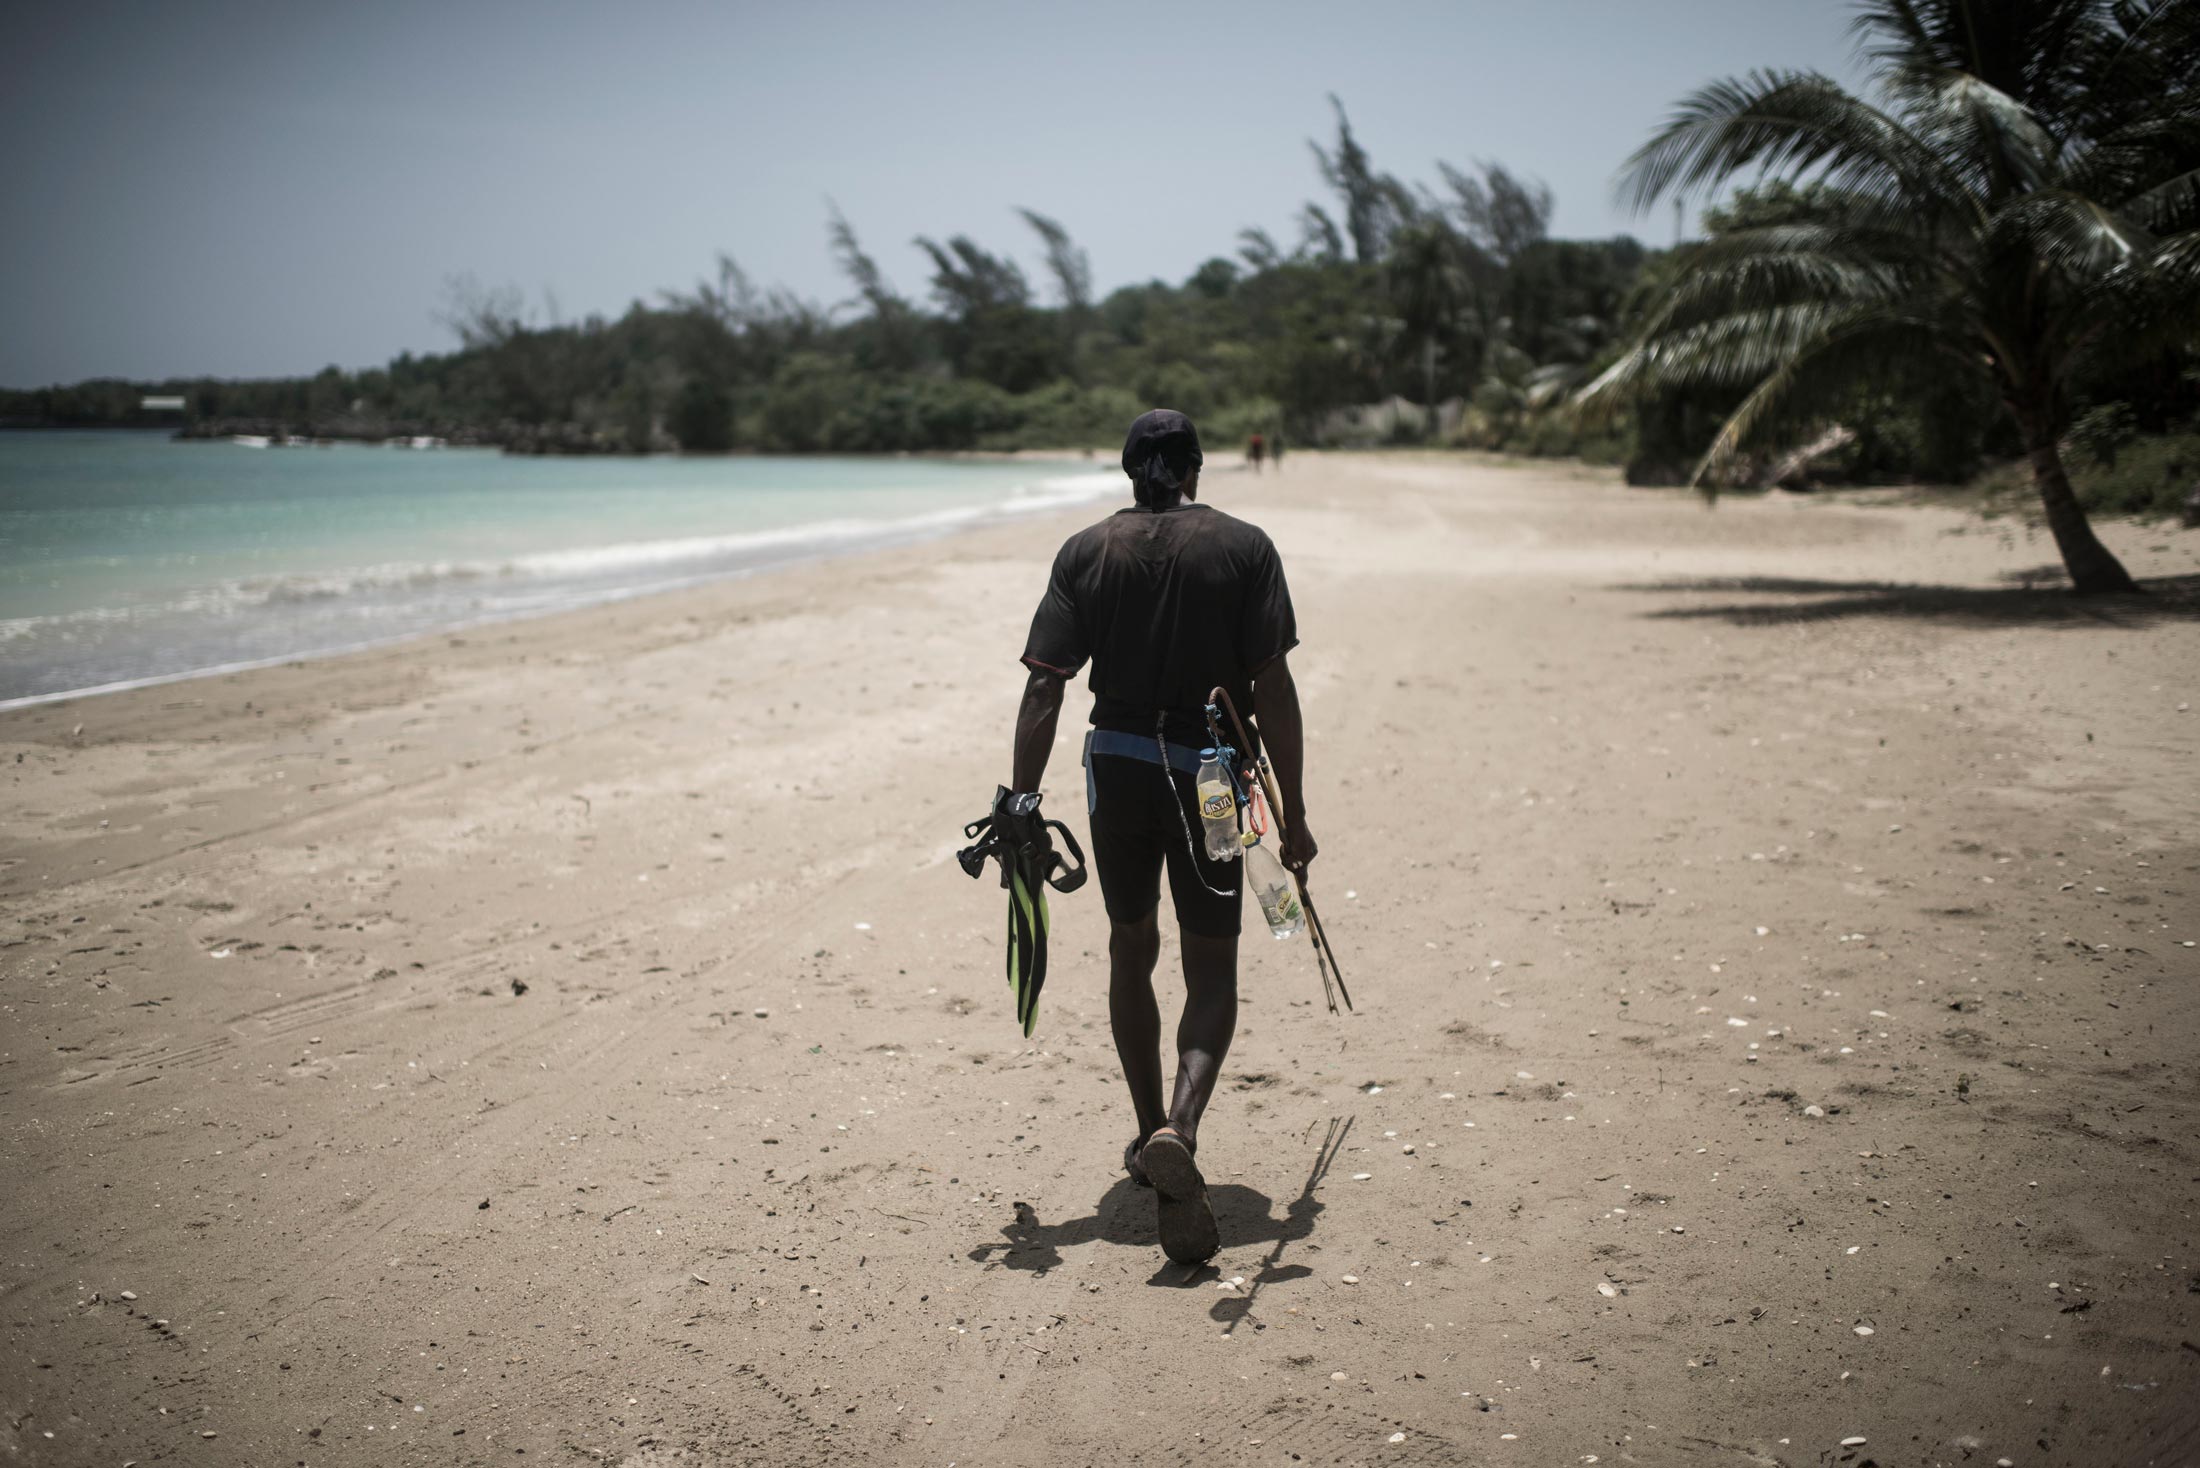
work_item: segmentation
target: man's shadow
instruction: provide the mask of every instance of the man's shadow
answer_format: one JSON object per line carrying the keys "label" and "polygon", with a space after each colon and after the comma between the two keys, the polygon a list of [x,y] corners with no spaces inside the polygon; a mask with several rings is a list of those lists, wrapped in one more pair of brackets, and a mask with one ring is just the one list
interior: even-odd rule
{"label": "man's shadow", "polygon": [[[1237,1183],[1210,1184],[1209,1192],[1223,1249],[1271,1245],[1257,1270],[1238,1295],[1217,1302],[1210,1316],[1232,1328],[1249,1313],[1261,1286],[1301,1278],[1313,1273],[1308,1266],[1279,1262],[1288,1244],[1309,1237],[1324,1206],[1315,1195],[1343,1144],[1353,1118],[1332,1118],[1300,1193],[1276,1217],[1271,1199],[1257,1190]],[[1064,1264],[1062,1249],[1098,1241],[1131,1247],[1153,1247],[1157,1241],[1153,1195],[1124,1177],[1117,1178],[1087,1216],[1048,1225],[1029,1202],[1015,1202],[1015,1220],[1002,1228],[1003,1240],[977,1245],[966,1257],[982,1265],[1022,1270],[1042,1275]],[[1220,1272],[1208,1265],[1189,1267],[1166,1262],[1148,1281],[1152,1285],[1180,1288],[1212,1279]]]}

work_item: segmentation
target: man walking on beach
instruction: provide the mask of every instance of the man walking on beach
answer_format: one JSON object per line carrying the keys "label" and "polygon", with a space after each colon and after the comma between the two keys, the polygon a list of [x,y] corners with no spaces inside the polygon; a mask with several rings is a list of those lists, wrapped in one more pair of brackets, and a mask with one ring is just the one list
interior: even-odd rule
{"label": "man walking on beach", "polygon": [[[1121,459],[1136,502],[1068,539],[1058,554],[1021,659],[1030,671],[1017,721],[1012,790],[1037,791],[1053,741],[1066,683],[1089,658],[1094,703],[1084,762],[1093,855],[1110,923],[1110,1025],[1139,1126],[1124,1155],[1132,1180],[1156,1190],[1162,1243],[1171,1260],[1198,1264],[1215,1254],[1220,1242],[1195,1155],[1200,1124],[1234,1033],[1242,863],[1209,860],[1199,839],[1193,780],[1207,738],[1204,709],[1211,688],[1224,687],[1238,707],[1254,710],[1250,738],[1265,742],[1289,806],[1282,813],[1282,863],[1301,872],[1317,853],[1302,809],[1302,718],[1286,655],[1297,641],[1294,613],[1277,552],[1262,530],[1196,501],[1202,457],[1195,427],[1182,413],[1155,409],[1133,423]],[[1159,886],[1166,867],[1179,932],[1187,999],[1176,1032],[1178,1066],[1172,1095],[1164,1106],[1159,1011],[1152,982],[1160,951]]]}

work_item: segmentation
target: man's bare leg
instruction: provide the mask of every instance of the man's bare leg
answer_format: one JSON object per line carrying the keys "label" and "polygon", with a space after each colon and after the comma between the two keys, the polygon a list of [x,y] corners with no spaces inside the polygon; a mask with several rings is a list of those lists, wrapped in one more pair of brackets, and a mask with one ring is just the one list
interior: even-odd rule
{"label": "man's bare leg", "polygon": [[1187,994],[1177,1033],[1179,1067],[1166,1122],[1196,1149],[1198,1127],[1219,1079],[1220,1069],[1232,1042],[1237,1015],[1237,936],[1213,937],[1186,932],[1180,936]]}
{"label": "man's bare leg", "polygon": [[1236,939],[1205,937],[1185,932],[1181,939],[1187,995],[1177,1034],[1179,1065],[1167,1124],[1149,1139],[1139,1156],[1139,1166],[1156,1191],[1161,1242],[1171,1261],[1192,1266],[1210,1259],[1220,1246],[1220,1236],[1205,1182],[1194,1156],[1197,1129],[1214,1089],[1234,1032],[1237,1004],[1235,969]]}
{"label": "man's bare leg", "polygon": [[1109,1007],[1112,1033],[1120,1064],[1132,1098],[1141,1142],[1169,1119],[1163,1107],[1162,1064],[1160,1054],[1160,1018],[1152,981],[1161,948],[1156,914],[1150,912],[1140,922],[1111,924]]}

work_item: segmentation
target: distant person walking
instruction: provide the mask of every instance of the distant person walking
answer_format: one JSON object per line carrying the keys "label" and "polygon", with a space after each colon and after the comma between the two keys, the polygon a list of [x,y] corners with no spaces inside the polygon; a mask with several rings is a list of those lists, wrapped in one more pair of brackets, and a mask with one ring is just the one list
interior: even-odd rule
{"label": "distant person walking", "polygon": [[[1295,616],[1279,557],[1267,534],[1196,500],[1202,457],[1194,424],[1181,413],[1156,409],[1133,423],[1121,457],[1136,502],[1073,536],[1060,548],[1021,659],[1030,671],[1015,729],[1012,791],[1037,792],[1055,735],[1065,684],[1089,659],[1094,702],[1084,759],[1092,854],[1110,923],[1110,1026],[1138,1124],[1123,1160],[1133,1182],[1156,1189],[1161,1241],[1171,1260],[1196,1264],[1214,1255],[1220,1241],[1196,1155],[1199,1126],[1234,1034],[1243,863],[1212,860],[1195,834],[1202,825],[1194,791],[1210,691],[1220,685],[1238,707],[1255,710],[1251,742],[1265,740],[1284,792],[1281,862],[1302,872],[1318,852],[1302,809],[1302,715],[1286,655],[1297,642]],[[1179,932],[1187,999],[1175,1033],[1178,1064],[1173,1091],[1164,1105],[1160,1015],[1152,981],[1160,953],[1159,888],[1165,868]]]}
{"label": "distant person walking", "polygon": [[1256,474],[1261,471],[1266,452],[1266,445],[1262,434],[1254,432],[1249,441],[1246,453],[1248,463]]}
{"label": "distant person walking", "polygon": [[1275,469],[1280,473],[1285,450],[1285,443],[1280,430],[1271,437],[1268,447],[1269,455]]}

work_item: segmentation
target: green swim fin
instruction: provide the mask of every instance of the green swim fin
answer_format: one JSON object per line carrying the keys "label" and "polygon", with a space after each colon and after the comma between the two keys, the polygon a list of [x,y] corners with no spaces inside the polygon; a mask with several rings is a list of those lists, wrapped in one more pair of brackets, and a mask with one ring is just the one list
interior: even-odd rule
{"label": "green swim fin", "polygon": [[[1048,885],[1064,893],[1076,890],[1086,878],[1083,854],[1074,836],[1059,822],[1042,819],[1038,793],[1016,794],[1001,788],[988,815],[964,827],[966,835],[983,839],[957,853],[958,862],[971,877],[981,876],[988,858],[1000,860],[1009,897],[1006,937],[1006,967],[1019,1025],[1027,1039],[1034,1031],[1039,997],[1046,978],[1050,921],[1046,893]],[[1054,850],[1049,830],[1059,833],[1074,859],[1074,866]]]}
{"label": "green swim fin", "polygon": [[1007,953],[1007,969],[1018,1021],[1026,1039],[1032,1035],[1035,1026],[1038,1001],[1046,977],[1048,937],[1050,922],[1044,885],[1031,880],[1025,863],[1019,861],[1012,866]]}

